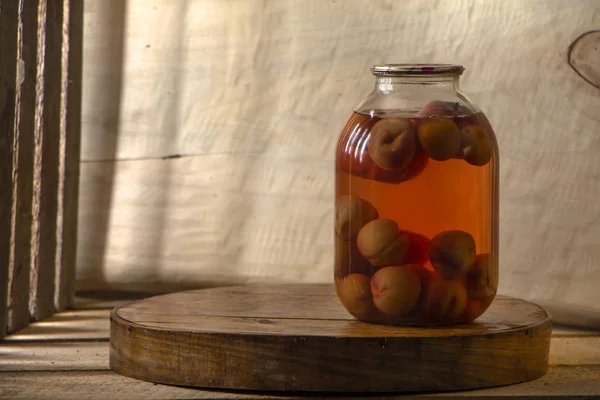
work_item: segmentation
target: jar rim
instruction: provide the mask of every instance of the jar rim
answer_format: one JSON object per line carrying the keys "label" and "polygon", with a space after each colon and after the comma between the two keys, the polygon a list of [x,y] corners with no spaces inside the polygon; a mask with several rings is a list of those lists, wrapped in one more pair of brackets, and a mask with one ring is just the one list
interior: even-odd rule
{"label": "jar rim", "polygon": [[454,64],[380,64],[378,65],[374,65],[371,69],[372,74],[376,76],[387,77],[418,76],[460,76],[465,69],[463,66]]}

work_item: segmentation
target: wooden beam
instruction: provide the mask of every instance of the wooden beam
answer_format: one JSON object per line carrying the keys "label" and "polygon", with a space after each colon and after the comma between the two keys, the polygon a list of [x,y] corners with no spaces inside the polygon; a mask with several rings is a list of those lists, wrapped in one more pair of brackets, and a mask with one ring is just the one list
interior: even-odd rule
{"label": "wooden beam", "polygon": [[57,242],[57,260],[55,306],[58,311],[63,310],[72,306],[74,297],[75,284],[77,226],[81,129],[81,96],[83,40],[83,0],[64,0],[63,42],[62,65],[62,90],[60,136],[59,186],[58,203]]}
{"label": "wooden beam", "polygon": [[14,332],[26,326],[30,321],[29,306],[29,278],[31,257],[30,253],[32,214],[33,147],[36,89],[37,26],[38,0],[20,0],[18,16],[17,65],[16,107],[13,167],[14,167],[13,190],[13,208],[11,254],[8,305],[8,332]]}
{"label": "wooden beam", "polygon": [[11,230],[11,225],[13,217],[12,200],[13,196],[12,185],[14,168],[13,157],[13,142],[15,134],[15,95],[16,77],[18,9],[18,2],[2,0],[0,4],[0,184],[2,188],[0,192],[0,337],[5,335],[7,328],[7,314],[8,272],[10,264]]}
{"label": "wooden beam", "polygon": [[59,163],[60,123],[62,52],[62,37],[63,3],[59,1],[40,0],[39,4],[37,89],[36,108],[34,175],[32,259],[30,312],[35,321],[51,316],[55,309],[54,304],[57,241],[56,232],[57,227]]}

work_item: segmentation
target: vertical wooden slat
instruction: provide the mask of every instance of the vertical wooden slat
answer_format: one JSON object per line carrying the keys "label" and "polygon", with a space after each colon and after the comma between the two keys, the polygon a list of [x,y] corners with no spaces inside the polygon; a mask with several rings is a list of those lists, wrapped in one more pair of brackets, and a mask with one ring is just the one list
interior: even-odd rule
{"label": "vertical wooden slat", "polygon": [[18,2],[7,0],[0,0],[0,337],[5,335],[7,328],[7,309],[8,275],[10,259],[12,208],[13,153],[15,114],[16,62],[17,50]]}
{"label": "vertical wooden slat", "polygon": [[37,25],[38,0],[19,0],[17,63],[16,112],[15,124],[14,157],[15,178],[13,182],[13,208],[11,257],[9,283],[8,310],[8,333],[13,332],[27,326],[30,320],[29,309],[29,282],[30,262],[32,189],[33,173],[33,147],[36,81]]}
{"label": "vertical wooden slat", "polygon": [[76,232],[80,129],[82,19],[83,13],[81,0],[50,1],[46,0],[0,0],[0,336],[26,326],[30,319],[39,320],[49,316],[57,309],[63,309],[71,304],[73,292]]}
{"label": "vertical wooden slat", "polygon": [[62,310],[71,306],[73,301],[75,276],[79,177],[80,149],[81,104],[82,63],[83,43],[83,0],[64,0],[64,7],[62,69],[62,82],[61,121],[58,208],[57,235],[57,264],[55,305],[57,310]]}
{"label": "vertical wooden slat", "polygon": [[30,310],[33,319],[38,320],[48,317],[54,312],[54,303],[56,264],[56,247],[57,207],[59,159],[60,125],[62,37],[63,1],[40,0],[39,7],[38,36],[36,120],[34,147],[34,184],[33,203],[31,288]]}

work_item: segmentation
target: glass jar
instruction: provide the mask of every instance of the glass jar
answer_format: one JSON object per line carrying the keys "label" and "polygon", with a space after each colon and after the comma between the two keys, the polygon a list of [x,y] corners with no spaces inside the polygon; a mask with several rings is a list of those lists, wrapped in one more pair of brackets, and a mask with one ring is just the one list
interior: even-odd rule
{"label": "glass jar", "polygon": [[336,160],[335,229],[335,286],[342,304],[358,320],[383,324],[430,325],[466,323],[475,320],[490,306],[496,294],[498,283],[498,189],[499,161],[496,137],[486,117],[459,89],[459,78],[465,68],[455,65],[388,64],[372,67],[376,79],[375,88],[353,111],[339,137]]}

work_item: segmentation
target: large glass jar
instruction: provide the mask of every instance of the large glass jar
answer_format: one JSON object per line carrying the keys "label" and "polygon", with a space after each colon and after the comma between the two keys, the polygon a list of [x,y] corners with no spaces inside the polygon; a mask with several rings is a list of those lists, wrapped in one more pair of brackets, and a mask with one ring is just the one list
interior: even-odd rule
{"label": "large glass jar", "polygon": [[376,323],[429,325],[467,323],[476,319],[490,306],[496,294],[498,283],[498,191],[499,162],[497,141],[487,118],[459,89],[459,77],[465,69],[456,65],[420,65],[391,64],[372,67],[372,73],[376,76],[375,88],[353,111],[339,137],[336,159],[335,230],[335,282],[338,295],[345,308],[358,320]]}

